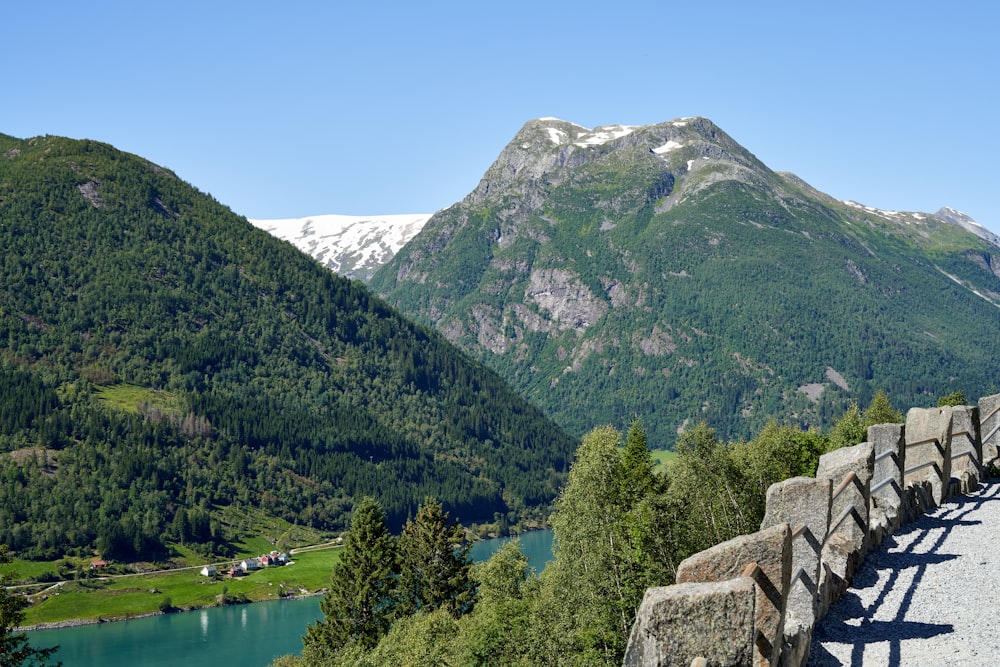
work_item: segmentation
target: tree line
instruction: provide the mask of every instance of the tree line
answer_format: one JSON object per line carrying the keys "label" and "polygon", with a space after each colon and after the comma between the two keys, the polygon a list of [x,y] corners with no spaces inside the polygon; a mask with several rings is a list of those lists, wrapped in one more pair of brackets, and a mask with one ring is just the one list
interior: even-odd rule
{"label": "tree line", "polygon": [[[271,667],[303,667],[402,664],[478,665],[620,665],[635,615],[647,587],[672,584],[682,559],[730,538],[757,530],[764,515],[767,487],[791,476],[814,476],[821,453],[863,441],[871,424],[903,421],[884,393],[878,392],[864,411],[853,404],[828,433],[770,422],[751,440],[724,442],[703,422],[679,437],[674,460],[657,472],[641,420],[634,420],[624,434],[611,426],[595,428],[584,436],[551,518],[554,535],[553,559],[539,576],[530,571],[516,541],[504,545],[492,558],[451,579],[457,585],[433,588],[448,592],[428,603],[410,603],[426,570],[442,562],[432,551],[414,543],[410,524],[397,539],[387,534],[376,505],[370,502],[356,508],[343,558],[332,574],[330,591],[321,606],[324,617],[305,634],[303,655],[279,658]],[[449,552],[460,562],[464,552],[460,549]]]}

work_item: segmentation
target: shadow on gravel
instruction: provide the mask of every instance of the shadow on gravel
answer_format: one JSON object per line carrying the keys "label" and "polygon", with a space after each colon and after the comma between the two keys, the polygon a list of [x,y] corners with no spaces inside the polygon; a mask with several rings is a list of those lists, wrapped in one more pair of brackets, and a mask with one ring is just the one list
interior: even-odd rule
{"label": "shadow on gravel", "polygon": [[[976,495],[959,496],[949,499],[931,515],[925,515],[885,539],[879,547],[868,555],[864,564],[855,575],[851,588],[831,608],[826,618],[816,627],[808,665],[819,667],[848,664],[852,667],[861,667],[864,663],[865,644],[889,642],[889,658],[886,667],[901,667],[901,642],[911,639],[927,639],[954,632],[953,624],[937,624],[906,621],[905,617],[910,608],[914,594],[929,567],[959,558],[960,554],[938,553],[949,533],[957,526],[980,525],[981,521],[964,518],[988,502],[1000,501],[1000,479],[985,480]],[[899,579],[901,571],[917,569],[892,620],[873,620]],[[888,571],[888,576],[875,601],[866,608],[856,590],[872,588],[878,584],[879,571]],[[845,663],[827,649],[824,643],[852,646],[850,663]],[[932,531],[941,531],[926,549],[917,550],[929,537]],[[904,536],[913,539],[904,549],[898,547]]]}

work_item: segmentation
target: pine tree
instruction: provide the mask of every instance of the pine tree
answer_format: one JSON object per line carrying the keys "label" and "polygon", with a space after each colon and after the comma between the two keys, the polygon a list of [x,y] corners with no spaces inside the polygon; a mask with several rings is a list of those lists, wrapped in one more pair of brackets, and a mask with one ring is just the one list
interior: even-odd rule
{"label": "pine tree", "polygon": [[399,588],[400,598],[400,613],[409,614],[421,610],[429,611],[444,608],[457,617],[471,610],[475,593],[475,584],[470,575],[471,563],[468,556],[471,546],[458,522],[449,522],[449,515],[435,498],[427,498],[419,508],[416,517],[405,525],[399,540],[401,571]]}
{"label": "pine tree", "polygon": [[867,436],[867,427],[863,420],[861,412],[856,402],[852,402],[848,409],[835,423],[830,435],[830,450],[853,446],[865,441]]}
{"label": "pine tree", "polygon": [[885,391],[880,390],[876,392],[869,405],[864,412],[864,422],[866,427],[879,424],[890,423],[903,423],[903,414],[899,411],[894,409]]}
{"label": "pine tree", "polygon": [[625,440],[625,444],[622,456],[623,475],[625,486],[622,490],[623,496],[633,504],[648,494],[653,484],[654,461],[648,448],[646,432],[642,420],[636,417],[631,424]]}
{"label": "pine tree", "polygon": [[398,571],[395,539],[388,530],[384,514],[378,503],[372,497],[365,497],[356,506],[345,542],[344,551],[332,571],[329,591],[320,606],[325,618],[309,626],[303,640],[306,655],[313,659],[328,657],[344,646],[353,642],[367,648],[373,647],[389,631],[396,578]]}

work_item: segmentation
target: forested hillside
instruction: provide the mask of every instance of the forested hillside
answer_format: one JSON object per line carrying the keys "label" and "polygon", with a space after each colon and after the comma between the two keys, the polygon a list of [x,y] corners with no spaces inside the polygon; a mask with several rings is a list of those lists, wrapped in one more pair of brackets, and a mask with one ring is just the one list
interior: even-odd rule
{"label": "forested hillside", "polygon": [[1000,248],[940,216],[879,211],[825,196],[793,176],[772,171],[706,118],[689,118],[643,127],[608,126],[592,130],[552,118],[531,121],[516,135],[468,198],[434,215],[421,232],[375,275],[370,285],[408,315],[433,327],[497,371],[572,433],[581,434],[600,423],[621,423],[642,414],[653,444],[664,447],[702,419],[727,438],[747,438],[770,418],[826,427],[854,401],[865,405],[880,387],[905,405],[930,405],[943,391],[960,389],[973,396],[995,391],[1000,342]]}
{"label": "forested hillside", "polygon": [[342,528],[354,498],[367,494],[379,498],[391,525],[399,526],[426,496],[435,496],[462,522],[515,522],[554,497],[576,443],[483,367],[469,361],[433,330],[413,325],[357,283],[337,277],[286,243],[273,238],[162,168],[101,143],[50,137],[22,140],[0,135],[0,510],[0,541],[23,555],[54,556],[65,546],[86,550],[97,546],[110,558],[156,557],[172,539],[223,552],[228,547],[216,511],[230,504],[257,506],[291,521],[331,530]]}

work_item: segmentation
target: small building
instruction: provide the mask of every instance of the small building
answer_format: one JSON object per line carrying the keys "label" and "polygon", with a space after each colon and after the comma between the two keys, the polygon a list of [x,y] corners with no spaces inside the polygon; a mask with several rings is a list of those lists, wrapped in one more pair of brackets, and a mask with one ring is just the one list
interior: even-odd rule
{"label": "small building", "polygon": [[272,567],[285,565],[289,561],[287,556],[284,552],[272,551],[268,554],[263,555],[258,558],[261,567]]}
{"label": "small building", "polygon": [[98,569],[106,567],[109,564],[104,560],[95,560],[97,561],[92,561],[91,565],[91,569]]}
{"label": "small building", "polygon": [[240,562],[240,568],[245,572],[249,572],[258,570],[261,566],[260,559],[256,558],[248,558]]}
{"label": "small building", "polygon": [[214,577],[217,573],[217,569],[214,564],[210,564],[203,567],[200,572],[202,576],[210,577]]}

